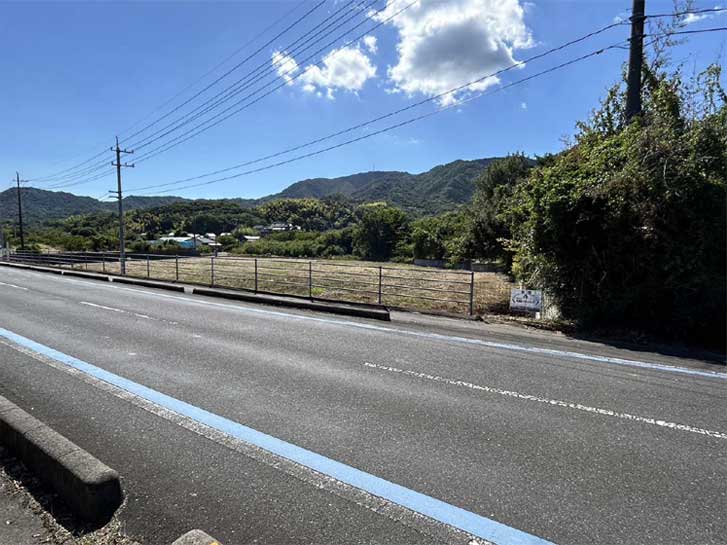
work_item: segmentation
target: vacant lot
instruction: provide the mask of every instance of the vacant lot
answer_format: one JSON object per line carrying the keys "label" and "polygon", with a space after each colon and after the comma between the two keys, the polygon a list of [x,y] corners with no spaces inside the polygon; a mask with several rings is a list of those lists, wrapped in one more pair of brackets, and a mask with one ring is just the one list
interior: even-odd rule
{"label": "vacant lot", "polygon": [[[189,257],[135,256],[127,257],[126,274],[131,276],[280,294],[363,303],[380,303],[391,307],[423,311],[468,314],[470,306],[470,291],[472,288],[473,313],[480,314],[507,312],[511,284],[505,275],[493,273],[471,273],[467,271],[443,270],[409,265],[346,260],[315,260],[233,257]],[[114,259],[103,262],[98,258],[87,256],[75,264],[66,266],[119,274],[119,263]]]}

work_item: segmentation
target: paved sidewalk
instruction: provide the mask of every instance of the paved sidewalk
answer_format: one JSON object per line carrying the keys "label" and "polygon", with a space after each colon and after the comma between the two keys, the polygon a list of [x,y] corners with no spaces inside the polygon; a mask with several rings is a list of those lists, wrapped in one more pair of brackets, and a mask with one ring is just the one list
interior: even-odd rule
{"label": "paved sidewalk", "polygon": [[119,523],[115,518],[103,528],[95,529],[84,527],[72,518],[58,502],[54,495],[48,492],[16,459],[12,457],[0,445],[0,545],[140,545],[126,537],[120,532]]}

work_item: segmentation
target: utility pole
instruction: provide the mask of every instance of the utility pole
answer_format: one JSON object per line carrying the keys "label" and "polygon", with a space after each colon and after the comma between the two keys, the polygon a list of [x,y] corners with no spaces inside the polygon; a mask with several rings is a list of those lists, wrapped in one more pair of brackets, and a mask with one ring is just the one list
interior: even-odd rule
{"label": "utility pole", "polygon": [[119,225],[119,235],[120,253],[119,257],[120,269],[120,273],[122,276],[126,274],[125,259],[125,231],[123,205],[122,183],[121,170],[122,167],[129,168],[133,168],[134,164],[121,163],[121,154],[134,154],[133,150],[120,149],[119,144],[118,137],[116,137],[116,144],[115,148],[111,148],[111,151],[115,151],[116,155],[116,161],[111,164],[117,168],[117,190],[109,192],[117,195],[118,201]]}
{"label": "utility pole", "polygon": [[641,89],[643,54],[643,45],[645,13],[645,0],[633,0],[632,14],[631,19],[631,30],[629,64],[627,84],[626,109],[625,114],[627,123],[641,113]]}
{"label": "utility pole", "polygon": [[21,187],[21,182],[25,182],[25,180],[21,180],[18,172],[16,171],[17,194],[18,216],[19,230],[20,242],[20,246],[21,250],[25,250],[24,234],[23,221],[22,210]]}

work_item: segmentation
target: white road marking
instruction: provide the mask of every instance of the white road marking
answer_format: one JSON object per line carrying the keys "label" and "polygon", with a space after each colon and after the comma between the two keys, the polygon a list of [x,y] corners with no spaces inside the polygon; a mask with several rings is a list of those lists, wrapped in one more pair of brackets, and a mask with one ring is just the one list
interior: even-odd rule
{"label": "white road marking", "polygon": [[363,362],[365,366],[370,368],[393,373],[401,374],[413,377],[487,393],[493,394],[565,408],[651,425],[708,436],[718,439],[727,439],[727,433],[709,430],[691,426],[648,417],[643,417],[602,408],[594,407],[571,402],[547,398],[489,386],[479,385],[460,380],[447,378],[426,373],[367,362]]}
{"label": "white road marking", "polygon": [[84,301],[81,301],[80,304],[92,307],[119,313],[127,313],[124,310],[112,307],[105,306]]}
{"label": "white road marking", "polygon": [[[473,338],[407,330],[339,319],[323,318],[299,314],[292,314],[283,312],[201,300],[149,291],[141,289],[93,283],[94,287],[123,290],[155,297],[175,300],[197,305],[223,308],[241,313],[270,315],[291,319],[331,324],[363,329],[386,332],[422,338],[434,339],[452,343],[478,345],[497,349],[582,360],[591,363],[602,363],[688,375],[698,377],[727,380],[727,373],[723,372],[689,368],[656,363],[576,352],[507,343],[503,343]],[[89,287],[89,281],[71,279],[66,277],[58,278],[51,275],[43,275],[50,279],[54,279],[64,282],[75,282]]]}
{"label": "white road marking", "polygon": [[0,286],[1,285],[21,290],[28,291],[28,288],[26,287],[20,286],[13,284],[2,282],[0,282]]}
{"label": "white road marking", "polygon": [[159,321],[167,323],[171,325],[177,325],[179,322],[152,317],[147,315],[116,308],[97,304],[85,301],[81,301],[80,304],[92,307],[119,313],[130,314],[140,318],[155,321]]}

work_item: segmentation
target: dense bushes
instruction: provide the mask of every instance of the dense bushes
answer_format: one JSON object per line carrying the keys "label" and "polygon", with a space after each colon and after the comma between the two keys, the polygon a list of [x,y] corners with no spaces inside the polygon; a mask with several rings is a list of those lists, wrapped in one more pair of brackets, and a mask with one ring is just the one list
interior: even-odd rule
{"label": "dense bushes", "polygon": [[352,251],[352,228],[328,231],[322,233],[297,231],[277,233],[257,241],[246,243],[239,247],[232,249],[233,253],[247,255],[271,255],[285,257],[329,257],[350,255]]}
{"label": "dense bushes", "polygon": [[461,211],[445,213],[439,216],[422,218],[413,222],[411,228],[412,253],[414,258],[420,259],[458,261],[467,254],[466,250],[469,221],[467,213]]}
{"label": "dense bushes", "polygon": [[719,85],[719,69],[713,66],[696,85],[686,86],[678,76],[649,73],[643,116],[627,126],[622,122],[623,93],[617,89],[610,93],[606,102],[588,123],[582,124],[574,146],[546,162],[517,187],[508,215],[515,272],[529,283],[543,286],[553,295],[565,315],[586,324],[637,328],[675,337],[685,337],[724,348],[725,322],[725,207],[727,175],[727,109],[724,92]]}

